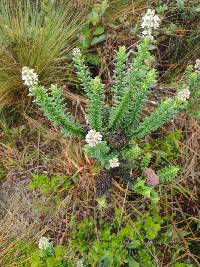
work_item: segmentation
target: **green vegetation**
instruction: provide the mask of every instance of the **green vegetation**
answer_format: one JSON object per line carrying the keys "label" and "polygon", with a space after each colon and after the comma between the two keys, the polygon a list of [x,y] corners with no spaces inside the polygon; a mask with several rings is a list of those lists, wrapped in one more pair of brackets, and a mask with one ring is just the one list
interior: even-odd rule
{"label": "green vegetation", "polygon": [[48,175],[42,174],[33,174],[32,177],[32,179],[29,184],[28,187],[33,190],[41,190],[44,194],[48,195],[60,189],[68,191],[72,186],[71,182],[70,182],[68,177],[64,176],[59,177],[55,176],[49,178]]}
{"label": "green vegetation", "polygon": [[[78,48],[74,49],[74,62],[77,69],[78,76],[88,98],[87,116],[89,131],[84,139],[88,142],[87,152],[90,157],[97,160],[105,171],[118,167],[118,169],[123,168],[128,169],[130,162],[128,162],[132,150],[131,143],[133,139],[137,142],[154,131],[174,117],[182,110],[186,108],[187,100],[190,94],[189,88],[195,91],[194,87],[197,88],[200,81],[199,74],[191,70],[186,83],[180,84],[180,88],[176,97],[162,100],[152,112],[141,121],[141,118],[145,103],[148,99],[150,88],[155,84],[156,74],[156,70],[145,64],[145,62],[152,62],[153,58],[148,50],[151,43],[150,39],[144,38],[138,46],[136,54],[128,73],[126,71],[126,62],[127,56],[125,47],[120,47],[116,55],[116,60],[114,74],[114,84],[111,90],[113,93],[112,104],[110,107],[103,102],[104,94],[104,86],[99,77],[92,78],[88,69],[85,64],[85,60]],[[42,86],[38,85],[38,81],[34,77],[33,70],[27,69],[27,73],[22,74],[22,80],[31,79],[32,84],[29,95],[34,97],[36,102],[41,108],[46,116],[53,122],[55,126],[59,126],[65,136],[76,137],[84,137],[84,129],[79,122],[76,122],[72,115],[65,111],[65,106],[61,90],[53,84],[50,89],[50,93]],[[155,202],[157,202],[159,198],[152,188],[145,185],[145,181],[138,178],[134,187],[137,193],[141,194]],[[161,175],[161,181],[168,181],[176,176],[177,171],[169,168],[159,172]],[[145,154],[141,161],[141,165],[142,169],[147,168],[151,159],[151,155]],[[128,163],[126,164],[120,163],[122,158]],[[113,179],[114,175],[108,174]],[[104,195],[104,192],[99,193]],[[193,81],[192,87],[191,80]]]}
{"label": "green vegetation", "polygon": [[0,4],[0,197],[0,266],[5,267],[187,267],[198,267],[200,260],[199,232],[200,226],[199,213],[199,170],[200,150],[199,141],[200,95],[199,10],[199,3],[193,0],[183,1],[104,0],[75,1],[53,0],[2,0]]}

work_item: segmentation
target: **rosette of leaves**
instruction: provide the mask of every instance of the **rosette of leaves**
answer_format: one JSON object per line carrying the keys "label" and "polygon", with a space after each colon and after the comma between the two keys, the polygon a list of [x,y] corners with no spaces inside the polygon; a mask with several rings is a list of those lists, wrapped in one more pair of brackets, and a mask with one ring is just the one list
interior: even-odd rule
{"label": "rosette of leaves", "polygon": [[[156,83],[157,70],[152,67],[154,58],[149,51],[150,39],[144,38],[139,44],[133,61],[127,66],[127,55],[125,46],[120,47],[116,54],[115,70],[114,71],[113,84],[110,89],[112,100],[111,107],[104,102],[104,85],[99,77],[92,78],[89,70],[85,64],[85,59],[78,48],[74,52],[74,62],[77,70],[77,74],[83,88],[88,99],[87,116],[87,125],[82,125],[68,112],[62,96],[62,91],[56,86],[51,86],[50,92],[40,85],[34,86],[30,91],[30,95],[35,96],[35,101],[42,109],[47,116],[55,125],[60,127],[65,136],[78,137],[84,140],[87,133],[85,129],[93,130],[101,134],[102,138],[95,146],[86,146],[87,152],[90,157],[100,163],[102,169],[113,177],[117,174],[119,169],[124,170],[120,173],[124,172],[129,173],[130,164],[135,155],[131,155],[138,152],[132,148],[138,141],[149,135],[171,119],[187,106],[187,100],[177,96],[161,100],[152,112],[144,116],[143,110],[150,94],[152,86]],[[119,166],[113,166],[111,163],[112,159],[119,160]],[[188,88],[188,81],[181,88]]]}

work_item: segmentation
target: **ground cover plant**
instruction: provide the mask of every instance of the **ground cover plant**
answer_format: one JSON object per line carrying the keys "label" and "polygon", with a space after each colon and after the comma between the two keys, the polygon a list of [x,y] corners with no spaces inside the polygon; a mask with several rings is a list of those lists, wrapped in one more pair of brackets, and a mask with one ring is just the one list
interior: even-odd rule
{"label": "ground cover plant", "polygon": [[[27,27],[31,28],[32,10],[37,6],[37,14],[55,12],[51,22],[57,25],[66,9],[72,14],[82,14],[73,36],[77,44],[66,41],[66,49],[62,57],[54,64],[50,64],[55,71],[55,75],[50,71],[43,76],[35,65],[28,62],[18,64],[16,74],[24,92],[28,91],[30,105],[24,110],[16,112],[8,108],[0,110],[0,266],[59,267],[95,266],[190,267],[199,266],[200,252],[199,239],[199,142],[200,130],[199,123],[200,65],[196,48],[189,60],[187,52],[192,45],[196,45],[199,36],[193,37],[198,31],[198,27],[190,32],[183,31],[183,39],[177,40],[180,33],[176,28],[190,29],[195,22],[198,11],[189,7],[190,1],[149,1],[148,5],[143,1],[84,1],[78,0],[66,6],[65,1],[37,1],[26,6],[31,18],[27,20]],[[6,1],[1,10],[6,9],[14,2]],[[67,74],[68,70],[73,74],[74,85]],[[71,91],[69,100],[65,92],[68,87]],[[11,27],[14,31],[16,27],[12,18]],[[17,11],[26,13],[22,5]],[[42,57],[42,52],[38,48],[37,55]],[[33,35],[33,41],[37,43],[37,36]],[[59,46],[59,37],[54,44]],[[73,61],[74,69],[70,63],[70,57]],[[67,23],[69,17],[63,20]],[[189,43],[183,41],[189,38]]]}

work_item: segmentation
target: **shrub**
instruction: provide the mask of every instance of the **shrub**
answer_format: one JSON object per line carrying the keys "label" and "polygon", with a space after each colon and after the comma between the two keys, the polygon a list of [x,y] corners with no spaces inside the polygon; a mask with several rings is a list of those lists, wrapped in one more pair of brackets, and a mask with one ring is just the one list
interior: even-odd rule
{"label": "shrub", "polygon": [[147,213],[142,217],[137,217],[133,225],[122,220],[120,210],[115,210],[115,217],[112,224],[107,223],[104,221],[97,222],[94,218],[88,217],[79,222],[75,221],[71,222],[70,233],[69,237],[65,246],[53,246],[52,242],[50,242],[48,238],[44,237],[41,238],[38,245],[39,249],[30,259],[31,266],[50,266],[54,267],[59,266],[105,266],[109,267],[120,266],[139,266],[156,266],[156,264],[153,256],[155,248],[153,242],[157,237],[163,222],[155,207],[151,207]]}
{"label": "shrub", "polygon": [[115,212],[115,218],[113,223],[109,224],[105,222],[100,222],[100,227],[94,219],[90,218],[85,218],[82,222],[77,224],[72,230],[71,238],[69,242],[74,251],[79,254],[85,264],[84,266],[105,266],[109,267],[114,266],[123,266],[124,264],[128,266],[156,266],[152,256],[153,254],[154,246],[152,241],[156,238],[161,228],[162,220],[155,209],[150,210],[152,211],[147,212],[143,218],[138,217],[132,226],[131,223],[125,222],[120,217],[121,211],[117,210]]}
{"label": "shrub", "polygon": [[94,3],[92,6],[91,11],[88,15],[86,19],[86,22],[81,30],[80,41],[80,46],[84,51],[84,53],[86,61],[92,64],[97,65],[100,61],[99,57],[95,54],[88,51],[88,49],[106,40],[105,27],[104,29],[103,21],[103,17],[105,13],[109,6],[109,2],[108,0],[104,0],[99,3]]}
{"label": "shrub", "polygon": [[[27,68],[27,73],[22,77],[25,81],[32,79],[33,84],[30,88],[30,96],[34,96],[34,100],[41,108],[45,114],[55,125],[59,127],[65,136],[78,137],[86,140],[87,144],[86,149],[89,156],[98,161],[101,165],[103,170],[97,178],[98,187],[102,188],[101,183],[104,189],[97,196],[104,195],[106,186],[110,187],[112,183],[108,181],[121,171],[120,176],[123,177],[122,172],[129,169],[129,160],[133,145],[133,140],[136,143],[169,121],[187,106],[187,101],[190,95],[191,86],[189,82],[180,85],[180,89],[178,93],[175,97],[162,100],[153,111],[146,116],[143,115],[143,110],[152,88],[156,81],[156,70],[152,67],[153,57],[149,52],[149,48],[152,38],[151,31],[147,31],[147,36],[142,39],[138,46],[135,54],[135,58],[128,68],[126,67],[127,56],[125,47],[120,47],[116,55],[116,59],[114,75],[114,84],[111,88],[112,96],[112,105],[110,106],[104,102],[104,86],[99,77],[92,78],[88,69],[85,64],[85,60],[78,48],[73,51],[74,57],[74,62],[77,69],[78,77],[83,87],[88,98],[87,119],[86,117],[87,125],[82,126],[69,113],[63,101],[61,89],[54,85],[51,86],[50,92],[31,78],[32,70]],[[191,72],[190,76],[196,75],[195,85],[200,82],[200,78],[197,72]],[[149,164],[150,159],[148,157],[143,159],[143,167]],[[145,29],[142,33],[146,35]],[[140,182],[140,186],[145,185]],[[129,182],[133,181],[130,177]],[[130,156],[125,157],[126,154]]]}

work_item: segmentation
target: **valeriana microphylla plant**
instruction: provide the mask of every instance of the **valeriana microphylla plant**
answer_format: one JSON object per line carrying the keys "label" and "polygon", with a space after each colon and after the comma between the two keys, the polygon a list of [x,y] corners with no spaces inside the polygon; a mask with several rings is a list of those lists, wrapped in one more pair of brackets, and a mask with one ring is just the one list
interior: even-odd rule
{"label": "valeriana microphylla plant", "polygon": [[55,266],[64,267],[68,266],[67,262],[65,258],[65,248],[61,246],[58,246],[54,247],[52,241],[51,243],[47,237],[41,237],[38,244],[39,249],[29,258],[30,266],[37,266],[35,267],[44,266]]}
{"label": "valeriana microphylla plant", "polygon": [[[153,29],[157,29],[159,25],[160,20],[154,11],[148,10],[143,19],[142,28],[147,32],[137,47],[134,59],[128,66],[127,63],[128,57],[124,46],[120,47],[116,53],[115,67],[113,80],[113,84],[110,89],[112,100],[111,106],[104,102],[104,85],[99,77],[92,78],[89,70],[85,64],[84,57],[79,49],[75,48],[73,52],[73,58],[75,66],[77,70],[77,75],[88,99],[87,116],[87,122],[82,126],[68,111],[63,99],[61,89],[56,85],[52,85],[49,90],[39,84],[37,75],[29,67],[24,67],[22,71],[22,78],[29,87],[30,96],[34,96],[34,102],[40,106],[44,113],[62,132],[65,136],[76,137],[80,138],[86,142],[87,152],[90,157],[100,163],[103,171],[97,176],[97,194],[99,198],[106,193],[111,184],[110,180],[116,175],[123,177],[124,172],[129,173],[134,156],[137,141],[152,133],[165,123],[169,121],[181,111],[185,107],[189,98],[192,84],[191,79],[194,75],[198,76],[198,72],[191,72],[186,83],[182,85],[176,96],[172,98],[163,99],[152,112],[144,117],[143,110],[145,105],[151,92],[151,88],[156,84],[157,71],[153,68],[151,63],[154,59],[148,49],[152,40]],[[135,189],[151,199],[153,188],[149,188],[140,178],[136,182]],[[126,180],[132,183],[131,176],[125,175]],[[154,182],[154,186],[158,183],[158,179]]]}
{"label": "valeriana microphylla plant", "polygon": [[155,14],[155,10],[148,9],[146,13],[143,17],[141,26],[143,29],[143,33],[142,31],[143,36],[147,36],[153,39],[153,30],[154,30],[158,29],[160,24],[160,20],[159,16]]}
{"label": "valeriana microphylla plant", "polygon": [[46,237],[41,237],[38,243],[38,246],[41,252],[41,253],[44,257],[53,256],[54,254],[54,252],[53,243],[49,241],[50,240]]}

